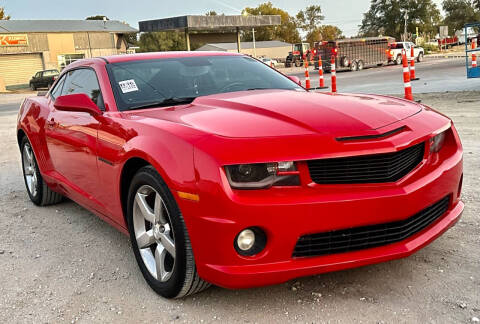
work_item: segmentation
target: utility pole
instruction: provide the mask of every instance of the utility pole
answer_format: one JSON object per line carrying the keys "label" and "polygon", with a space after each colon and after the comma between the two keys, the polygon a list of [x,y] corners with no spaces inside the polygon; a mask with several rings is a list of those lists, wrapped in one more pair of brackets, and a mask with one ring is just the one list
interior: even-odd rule
{"label": "utility pole", "polygon": [[407,40],[407,25],[408,15],[407,11],[405,11],[404,18],[404,42],[408,41]]}
{"label": "utility pole", "polygon": [[256,49],[255,34],[255,30],[256,29],[252,28],[253,42],[254,57],[256,58],[257,57],[256,53]]}

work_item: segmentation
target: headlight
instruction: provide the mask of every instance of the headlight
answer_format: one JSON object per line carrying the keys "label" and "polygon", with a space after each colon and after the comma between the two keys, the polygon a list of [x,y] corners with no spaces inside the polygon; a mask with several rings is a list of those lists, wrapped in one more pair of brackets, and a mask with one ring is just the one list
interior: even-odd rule
{"label": "headlight", "polygon": [[440,151],[444,144],[445,138],[445,132],[443,132],[439,134],[430,139],[430,153],[436,153]]}
{"label": "headlight", "polygon": [[239,189],[261,189],[268,188],[274,185],[281,186],[298,186],[300,183],[297,169],[294,162],[289,161],[287,162],[263,163],[247,164],[242,164],[225,166],[227,177],[232,188]]}

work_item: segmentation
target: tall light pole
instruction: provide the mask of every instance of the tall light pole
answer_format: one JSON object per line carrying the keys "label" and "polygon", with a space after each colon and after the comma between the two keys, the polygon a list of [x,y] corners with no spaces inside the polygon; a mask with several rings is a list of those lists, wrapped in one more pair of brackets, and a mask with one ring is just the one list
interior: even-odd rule
{"label": "tall light pole", "polygon": [[408,15],[407,11],[405,11],[404,18],[404,40],[406,43],[407,39],[407,25]]}

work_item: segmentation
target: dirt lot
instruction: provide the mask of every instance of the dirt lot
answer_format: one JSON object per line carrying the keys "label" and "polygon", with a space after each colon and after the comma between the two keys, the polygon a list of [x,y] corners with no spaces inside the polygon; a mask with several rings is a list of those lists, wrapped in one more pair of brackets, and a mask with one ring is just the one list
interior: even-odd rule
{"label": "dirt lot", "polygon": [[480,92],[419,95],[415,97],[452,117],[462,138],[465,152],[464,200],[466,209],[459,223],[430,245],[409,258],[361,268],[300,279],[270,287],[234,291],[213,287],[202,293],[183,300],[166,300],[154,294],[144,281],[137,267],[127,238],[86,210],[71,202],[44,208],[35,207],[28,199],[21,176],[20,157],[15,138],[16,112],[2,111],[1,104],[14,100],[4,95],[0,95],[0,136],[3,140],[0,161],[0,323],[101,322],[269,322],[346,322],[391,323],[403,322],[468,323],[478,321],[480,314],[480,146],[478,137],[480,133]]}

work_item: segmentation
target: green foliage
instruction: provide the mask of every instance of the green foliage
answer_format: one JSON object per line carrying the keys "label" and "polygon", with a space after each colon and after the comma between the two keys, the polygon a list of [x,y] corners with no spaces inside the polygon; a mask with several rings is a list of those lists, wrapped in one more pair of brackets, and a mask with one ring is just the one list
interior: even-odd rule
{"label": "green foliage", "polygon": [[108,20],[110,19],[106,16],[102,15],[97,15],[93,16],[90,16],[85,19],[88,20],[103,20],[105,17],[107,21]]}
{"label": "green foliage", "polygon": [[307,43],[308,41],[312,47],[314,43],[314,42],[323,41],[329,41],[338,39],[343,38],[342,32],[337,26],[329,25],[321,25],[320,27],[316,27],[313,31],[307,34]]}
{"label": "green foliage", "polygon": [[416,26],[424,34],[433,36],[437,33],[441,18],[440,12],[435,3],[431,0],[372,0],[370,8],[364,15],[360,29],[360,36],[372,36],[385,35],[394,37],[400,40],[404,30],[404,13],[408,11],[407,32],[412,34],[416,32]]}
{"label": "green foliage", "polygon": [[319,26],[324,17],[322,14],[321,7],[318,5],[311,5],[304,10],[300,10],[296,16],[297,25],[301,28],[308,33],[314,33],[316,28]]}
{"label": "green foliage", "polygon": [[425,52],[425,54],[427,54],[439,52],[439,48],[438,45],[435,45],[427,43],[424,43],[419,45],[424,48]]}
{"label": "green foliage", "polygon": [[186,50],[186,43],[185,36],[183,32],[170,31],[164,32],[154,32],[142,33],[138,42],[138,45],[140,48],[138,52],[171,51]]}
{"label": "green foliage", "polygon": [[216,11],[210,10],[212,11],[209,11],[204,15],[209,16],[216,16],[218,15]]}
{"label": "green foliage", "polygon": [[[285,11],[281,9],[273,7],[271,2],[261,4],[255,8],[246,7],[242,13],[248,15],[281,15],[281,25],[279,26],[265,27],[255,28],[255,39],[258,41],[279,40],[292,43],[296,43],[300,41],[300,37],[295,20]],[[244,41],[252,41],[252,31],[244,31],[242,39]]]}
{"label": "green foliage", "polygon": [[449,27],[449,34],[454,34],[456,30],[461,30],[466,23],[480,21],[480,0],[474,2],[466,0],[445,0],[442,4],[445,15],[444,24]]}
{"label": "green foliage", "polygon": [[0,7],[0,20],[8,20],[11,18],[8,14],[7,16],[6,14],[3,7]]}

